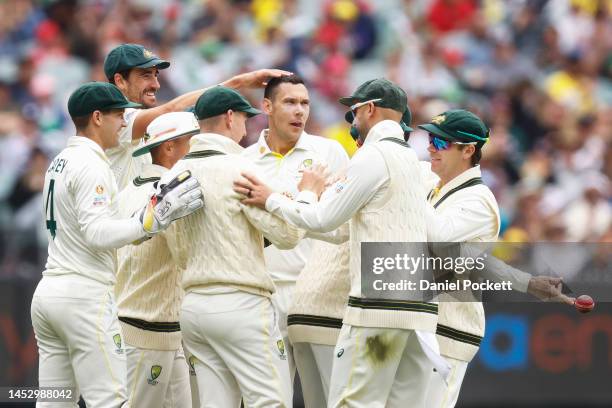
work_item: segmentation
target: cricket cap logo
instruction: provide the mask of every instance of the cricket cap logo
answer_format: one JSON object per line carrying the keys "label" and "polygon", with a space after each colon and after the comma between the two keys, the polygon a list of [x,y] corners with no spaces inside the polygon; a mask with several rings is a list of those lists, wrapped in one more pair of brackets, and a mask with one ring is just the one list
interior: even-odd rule
{"label": "cricket cap logo", "polygon": [[143,49],[143,56],[148,59],[155,57],[155,54],[151,51],[147,49]]}
{"label": "cricket cap logo", "polygon": [[439,125],[445,121],[446,119],[445,115],[440,115],[436,116],[431,119],[431,123],[433,123],[437,125]]}

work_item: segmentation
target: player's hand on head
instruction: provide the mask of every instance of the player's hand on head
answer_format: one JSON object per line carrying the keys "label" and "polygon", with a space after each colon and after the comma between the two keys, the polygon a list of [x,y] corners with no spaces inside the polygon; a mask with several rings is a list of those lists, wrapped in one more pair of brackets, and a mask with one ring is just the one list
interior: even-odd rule
{"label": "player's hand on head", "polygon": [[147,234],[154,234],[167,228],[171,222],[191,214],[204,206],[204,200],[200,184],[197,179],[191,176],[191,171],[185,170],[176,175],[171,172],[166,173],[157,184],[156,189],[151,193],[151,198],[140,214],[140,219]]}
{"label": "player's hand on head", "polygon": [[310,191],[314,193],[319,197],[329,184],[328,180],[330,176],[329,172],[326,166],[320,164],[316,164],[309,168],[301,171],[303,177],[298,185],[298,191]]}
{"label": "player's hand on head", "polygon": [[237,75],[224,82],[222,85],[235,89],[246,88],[261,88],[266,86],[268,81],[272,78],[292,75],[292,72],[276,69],[262,69]]}
{"label": "player's hand on head", "polygon": [[550,302],[558,302],[573,305],[575,299],[562,293],[563,281],[561,277],[537,276],[530,279],[528,284],[527,293],[528,293],[543,301]]}
{"label": "player's hand on head", "polygon": [[268,198],[272,193],[272,191],[268,186],[253,175],[246,173],[241,173],[242,178],[234,182],[234,191],[244,197],[241,201],[243,204],[256,206],[265,210],[265,205]]}

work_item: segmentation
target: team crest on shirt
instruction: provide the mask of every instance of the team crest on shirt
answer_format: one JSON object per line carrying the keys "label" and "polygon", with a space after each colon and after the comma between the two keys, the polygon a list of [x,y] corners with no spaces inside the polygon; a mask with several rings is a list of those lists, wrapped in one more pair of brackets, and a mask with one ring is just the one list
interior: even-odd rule
{"label": "team crest on shirt", "polygon": [[285,353],[285,345],[283,339],[279,339],[276,343],[279,353],[279,358],[286,361],[287,357]]}
{"label": "team crest on shirt", "polygon": [[285,196],[292,200],[293,200],[294,196],[290,192],[286,191],[284,192],[282,192],[281,195]]}
{"label": "team crest on shirt", "polygon": [[306,159],[302,161],[302,162],[299,166],[299,170],[303,170],[309,168],[313,165],[313,159]]}
{"label": "team crest on shirt", "polygon": [[115,351],[117,354],[121,354],[123,353],[122,344],[121,335],[117,333],[118,334],[113,335],[113,342],[114,342],[116,347]]}
{"label": "team crest on shirt", "polygon": [[96,193],[93,199],[93,203],[92,203],[94,207],[98,206],[102,206],[106,205],[107,201],[107,198],[105,194],[104,196],[104,187],[101,185],[97,185],[95,188],[95,193]]}
{"label": "team crest on shirt", "polygon": [[150,370],[150,375],[148,379],[148,383],[151,385],[157,385],[158,383],[157,379],[160,375],[162,370],[162,366],[158,365],[153,365]]}

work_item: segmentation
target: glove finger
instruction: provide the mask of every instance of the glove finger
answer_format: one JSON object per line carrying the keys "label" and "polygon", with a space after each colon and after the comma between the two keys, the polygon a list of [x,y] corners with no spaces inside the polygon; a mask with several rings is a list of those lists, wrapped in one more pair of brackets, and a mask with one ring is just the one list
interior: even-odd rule
{"label": "glove finger", "polygon": [[204,202],[202,199],[198,199],[190,202],[187,206],[188,210],[187,210],[189,215],[190,214],[195,211],[199,209],[204,207]]}

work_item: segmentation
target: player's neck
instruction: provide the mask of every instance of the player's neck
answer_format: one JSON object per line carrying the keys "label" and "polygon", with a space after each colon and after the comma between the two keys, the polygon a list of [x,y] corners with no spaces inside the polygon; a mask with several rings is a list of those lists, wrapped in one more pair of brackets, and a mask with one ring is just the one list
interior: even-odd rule
{"label": "player's neck", "polygon": [[299,138],[294,140],[290,138],[283,137],[271,127],[266,134],[266,142],[271,151],[284,155],[288,152],[295,147]]}
{"label": "player's neck", "polygon": [[468,164],[464,165],[466,166],[461,166],[448,172],[448,173],[444,175],[440,175],[440,180],[438,186],[440,188],[447,184],[471,168],[472,167]]}

